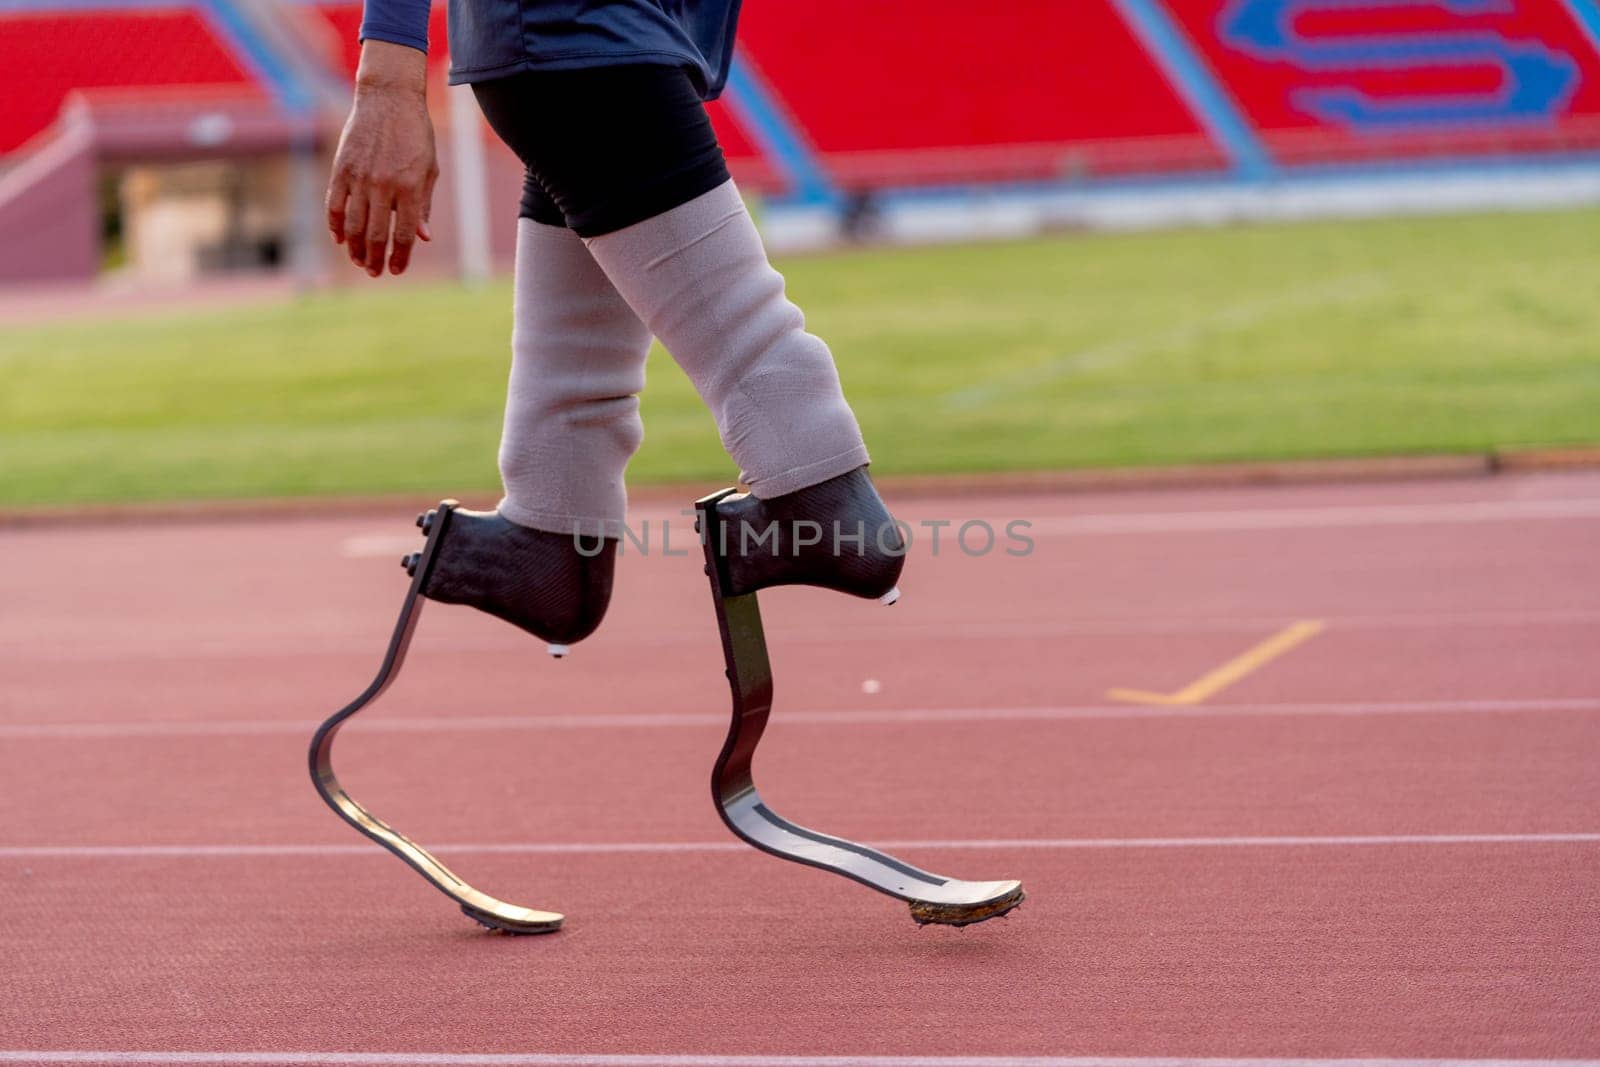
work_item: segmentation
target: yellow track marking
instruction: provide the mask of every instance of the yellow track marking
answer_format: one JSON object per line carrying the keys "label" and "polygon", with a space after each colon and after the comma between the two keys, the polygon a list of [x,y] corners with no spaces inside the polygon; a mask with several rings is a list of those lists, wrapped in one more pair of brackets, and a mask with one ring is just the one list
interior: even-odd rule
{"label": "yellow track marking", "polygon": [[1200,702],[1239,680],[1319,633],[1326,627],[1322,620],[1301,620],[1290,625],[1281,631],[1174,693],[1168,694],[1129,689],[1112,689],[1106,694],[1110,699],[1127,702],[1163,705],[1192,705]]}

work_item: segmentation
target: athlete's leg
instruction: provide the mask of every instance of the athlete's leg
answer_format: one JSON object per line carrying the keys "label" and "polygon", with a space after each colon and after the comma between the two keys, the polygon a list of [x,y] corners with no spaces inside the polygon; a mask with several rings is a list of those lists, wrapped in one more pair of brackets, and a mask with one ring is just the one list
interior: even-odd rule
{"label": "athlete's leg", "polygon": [[561,214],[529,174],[518,225],[511,371],[499,459],[505,494],[494,514],[456,510],[425,592],[431,599],[476,606],[551,641],[554,652],[594,632],[609,604],[616,547],[625,515],[624,468],[642,439],[637,393],[642,389],[650,334],[592,260],[581,239],[564,225]]}
{"label": "athlete's leg", "polygon": [[473,86],[493,127],[518,151],[625,300],[685,370],[717,421],[723,443],[757,496],[782,495],[860,467],[869,459],[826,344],[805,330],[802,313],[786,296],[783,278],[769,264],[758,233],[730,177],[708,118],[688,73],[674,67],[640,66],[525,74]]}
{"label": "athlete's leg", "polygon": [[644,385],[646,357],[652,337],[591,257],[580,237],[564,226],[537,221],[526,213],[519,219],[515,277],[513,352],[499,462],[505,490],[499,512],[521,525],[571,536],[575,531],[619,537],[626,510],[624,468],[642,441],[638,394]]}
{"label": "athlete's leg", "polygon": [[784,495],[861,467],[870,460],[858,424],[845,399],[831,353],[823,340],[806,331],[802,312],[787,297],[783,278],[769,263],[757,230],[734,184],[730,180],[679,206],[627,228],[588,239],[588,248],[614,284],[687,373],[715,417],[723,443],[753,492],[764,499]]}
{"label": "athlete's leg", "polygon": [[[867,529],[854,569],[871,572],[839,587],[874,596],[890,588],[899,569],[898,555],[874,550],[882,542],[899,549],[898,535],[874,536],[890,520],[862,470],[869,458],[825,343],[804,329],[803,316],[785,294],[783,279],[771,266],[753,223],[729,177],[708,118],[686,73],[671,67],[616,67],[582,71],[534,72],[473,86],[492,125],[526,162],[617,290],[687,373],[715,417],[722,440],[754,494],[741,517],[761,528],[776,522],[785,556],[797,522],[824,524],[823,549],[838,547],[828,523],[838,523],[846,540]],[[750,576],[753,585],[815,580],[833,565],[820,562],[821,571],[789,564]],[[836,549],[807,555],[838,557]]]}

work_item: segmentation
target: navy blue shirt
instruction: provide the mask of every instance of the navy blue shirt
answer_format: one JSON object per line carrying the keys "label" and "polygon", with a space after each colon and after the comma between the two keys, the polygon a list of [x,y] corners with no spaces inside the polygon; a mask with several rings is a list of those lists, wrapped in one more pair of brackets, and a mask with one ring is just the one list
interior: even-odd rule
{"label": "navy blue shirt", "polygon": [[[568,69],[627,64],[684,65],[705,99],[716,97],[725,84],[741,0],[449,0],[447,13],[451,56],[450,83],[457,84],[488,80],[534,69]],[[361,40],[375,39],[427,50],[430,0],[365,0]]]}

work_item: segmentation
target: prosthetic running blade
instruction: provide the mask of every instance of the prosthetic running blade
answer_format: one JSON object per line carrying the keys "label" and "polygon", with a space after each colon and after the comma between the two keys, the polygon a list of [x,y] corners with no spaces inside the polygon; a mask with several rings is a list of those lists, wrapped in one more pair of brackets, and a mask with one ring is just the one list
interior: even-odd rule
{"label": "prosthetic running blade", "polygon": [[717,548],[724,543],[716,504],[736,491],[729,488],[699,500],[696,504],[727,669],[733,700],[731,727],[713,772],[712,793],[723,821],[737,837],[773,856],[837,873],[909,904],[912,918],[920,925],[934,923],[961,927],[1006,914],[1025,900],[1020,881],[964,881],[926,872],[864,845],[812,831],[784,819],[767,807],[755,787],[751,763],[772,708],[773,682],[756,593],[728,596],[722,592],[727,585],[724,558]]}
{"label": "prosthetic running blade", "polygon": [[331,762],[333,742],[341,727],[358,712],[377,700],[393,681],[401,668],[425,601],[422,594],[453,511],[460,505],[449,499],[419,522],[428,537],[414,564],[414,576],[378,674],[364,692],[318,728],[310,745],[309,761],[312,780],[321,797],[346,822],[399,857],[458,905],[467,916],[489,928],[515,934],[549,933],[561,928],[563,915],[505,903],[474,888],[442,864],[425,849],[382,821],[351,797],[337,779]]}

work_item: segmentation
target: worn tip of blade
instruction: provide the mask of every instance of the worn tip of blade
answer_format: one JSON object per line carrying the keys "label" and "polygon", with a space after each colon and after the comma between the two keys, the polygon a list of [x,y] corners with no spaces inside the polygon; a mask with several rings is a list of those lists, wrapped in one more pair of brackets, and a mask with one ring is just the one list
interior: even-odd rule
{"label": "worn tip of blade", "polygon": [[1020,905],[1026,897],[1021,885],[1017,884],[1011,891],[991,900],[971,904],[918,901],[909,902],[911,917],[919,926],[937,924],[960,928],[993,918],[1004,916]]}
{"label": "worn tip of blade", "polygon": [[502,906],[499,912],[482,910],[463,903],[460,908],[464,914],[493,933],[517,936],[528,936],[558,932],[565,918],[560,913],[542,912],[510,906]]}

